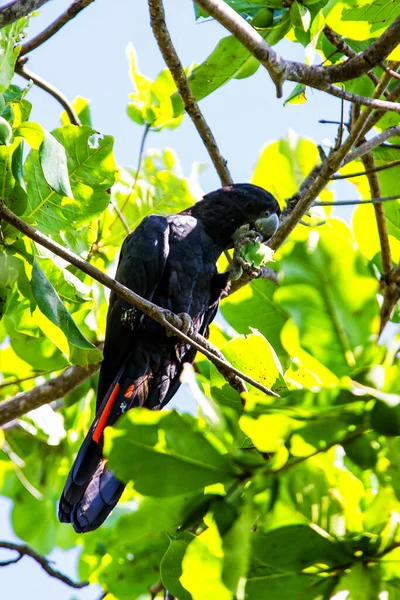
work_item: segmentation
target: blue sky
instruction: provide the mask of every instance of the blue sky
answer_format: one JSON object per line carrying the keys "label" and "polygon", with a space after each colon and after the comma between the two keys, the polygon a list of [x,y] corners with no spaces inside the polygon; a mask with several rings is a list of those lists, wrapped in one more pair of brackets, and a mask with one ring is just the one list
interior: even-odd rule
{"label": "blue sky", "polygon": [[[97,0],[51,40],[32,53],[28,67],[33,71],[56,86],[71,99],[78,95],[90,98],[94,127],[102,133],[114,135],[117,162],[121,165],[136,166],[142,129],[130,121],[126,113],[127,97],[131,90],[125,47],[131,41],[137,50],[141,72],[152,78],[165,66],[151,32],[146,2]],[[325,138],[334,136],[335,128],[317,123],[319,119],[340,119],[340,101],[320,92],[309,92],[307,104],[284,108],[281,100],[276,99],[275,90],[265,70],[260,68],[256,75],[249,79],[231,82],[200,103],[236,183],[249,180],[261,149],[267,142],[283,136],[291,129],[320,143]],[[16,565],[1,569],[2,598],[18,600],[29,596],[30,600],[57,599],[97,600],[101,594],[99,588],[74,591],[47,576],[31,559],[25,558]],[[226,31],[216,22],[195,23],[192,3],[187,0],[165,0],[168,24],[178,52],[184,64],[203,61]],[[147,148],[168,146],[177,151],[187,176],[193,162],[198,161],[206,166],[199,181],[206,192],[220,186],[204,147],[190,120],[186,117],[180,129],[153,133],[148,137]],[[49,95],[33,87],[28,97],[33,104],[32,119],[50,131],[59,125],[60,106]],[[42,29],[68,6],[69,2],[53,0],[44,6],[39,16],[33,19],[29,32],[30,36]],[[56,567],[75,578],[77,551],[66,553],[56,551],[51,555]],[[9,524],[11,503],[0,498],[0,539],[15,540]],[[303,49],[285,41],[277,47],[285,57],[303,61]],[[354,190],[345,184],[340,190],[355,198]],[[285,85],[284,96],[290,94],[293,84]],[[16,83],[24,86],[25,82],[16,77]],[[1,553],[0,561],[7,557]]]}

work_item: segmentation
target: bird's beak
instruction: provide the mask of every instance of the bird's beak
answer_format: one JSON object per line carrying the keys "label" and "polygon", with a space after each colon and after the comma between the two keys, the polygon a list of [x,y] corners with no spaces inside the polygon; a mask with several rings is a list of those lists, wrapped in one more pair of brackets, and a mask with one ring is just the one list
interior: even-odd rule
{"label": "bird's beak", "polygon": [[255,227],[256,231],[260,233],[263,237],[263,241],[269,240],[277,230],[279,226],[279,216],[275,213],[268,217],[259,219],[255,221]]}

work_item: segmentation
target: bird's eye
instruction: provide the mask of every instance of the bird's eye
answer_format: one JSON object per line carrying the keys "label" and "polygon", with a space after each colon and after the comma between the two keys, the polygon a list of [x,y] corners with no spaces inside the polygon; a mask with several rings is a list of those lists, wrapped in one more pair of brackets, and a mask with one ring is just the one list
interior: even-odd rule
{"label": "bird's eye", "polygon": [[268,211],[265,211],[264,215],[265,217],[269,217],[271,214],[271,212],[267,210]]}

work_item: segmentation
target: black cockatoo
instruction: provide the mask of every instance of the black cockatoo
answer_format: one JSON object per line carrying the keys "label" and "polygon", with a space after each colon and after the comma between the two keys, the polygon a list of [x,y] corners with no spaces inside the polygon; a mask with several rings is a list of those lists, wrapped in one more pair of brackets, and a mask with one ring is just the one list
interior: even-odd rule
{"label": "black cockatoo", "polygon": [[[262,188],[249,184],[235,184],[210,193],[192,207],[178,214],[166,217],[155,215],[146,216],[136,230],[127,236],[122,246],[116,279],[141,296],[164,308],[190,317],[193,330],[207,337],[209,326],[216,314],[221,296],[229,282],[229,271],[220,275],[215,264],[222,252],[233,247],[233,236],[238,229],[247,224],[260,233],[263,240],[269,239],[278,227],[280,210],[276,199]],[[63,522],[71,522],[76,532],[87,532],[99,527],[117,503],[124,489],[124,483],[118,480],[108,468],[102,453],[104,428],[115,423],[119,416],[134,406],[158,410],[167,404],[178,390],[183,363],[194,361],[196,351],[178,338],[167,334],[163,327],[111,292],[108,314],[103,361],[101,368],[97,396],[97,414],[69,474],[59,505],[59,519]]]}

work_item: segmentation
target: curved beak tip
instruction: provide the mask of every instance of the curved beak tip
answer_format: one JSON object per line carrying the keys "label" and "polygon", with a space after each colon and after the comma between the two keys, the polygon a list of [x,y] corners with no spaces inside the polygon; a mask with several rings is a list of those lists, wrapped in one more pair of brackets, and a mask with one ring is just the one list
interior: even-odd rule
{"label": "curved beak tip", "polygon": [[255,223],[255,229],[264,237],[264,241],[270,239],[274,234],[277,230],[279,226],[279,216],[275,213],[266,218],[262,218],[258,219]]}

